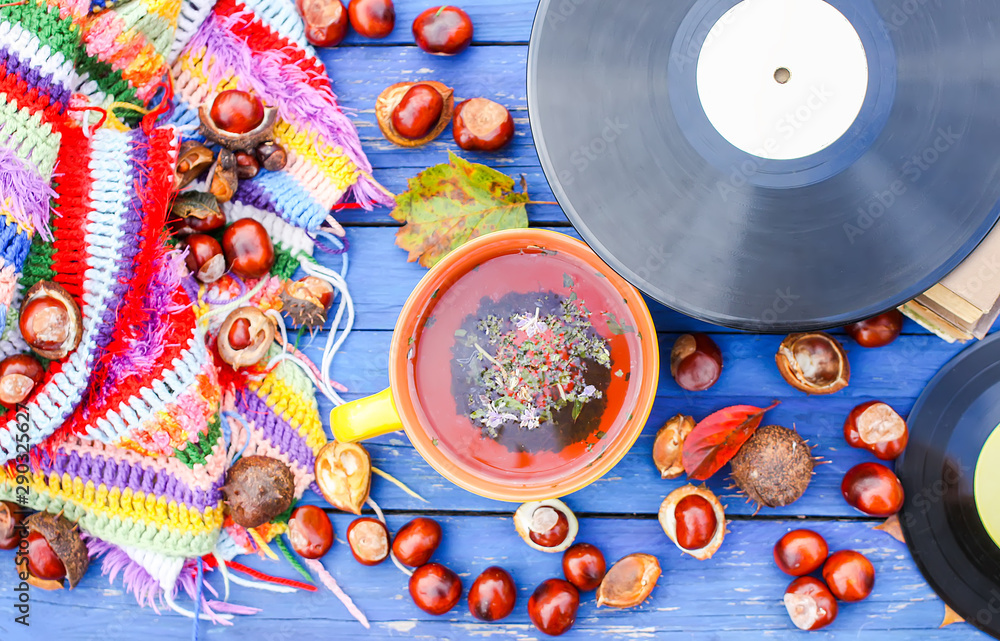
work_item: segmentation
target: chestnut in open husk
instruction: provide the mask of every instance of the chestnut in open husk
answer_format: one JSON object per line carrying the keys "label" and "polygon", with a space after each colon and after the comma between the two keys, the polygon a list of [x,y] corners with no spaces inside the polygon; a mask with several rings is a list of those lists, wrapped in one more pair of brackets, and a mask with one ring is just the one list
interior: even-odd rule
{"label": "chestnut in open husk", "polygon": [[265,357],[274,340],[275,332],[274,322],[256,307],[248,306],[236,309],[227,316],[220,328],[217,341],[218,352],[223,361],[235,368],[255,365]]}
{"label": "chestnut in open husk", "polygon": [[608,570],[596,592],[596,603],[599,608],[604,605],[616,608],[628,608],[640,605],[649,597],[656,584],[661,573],[661,569],[656,557],[648,554],[635,553],[623,557]]}
{"label": "chestnut in open husk", "polygon": [[209,148],[193,140],[186,140],[181,144],[178,155],[178,160],[176,168],[176,189],[182,189],[204,174],[214,162],[214,154]]}
{"label": "chestnut in open husk", "polygon": [[658,519],[664,531],[681,551],[699,560],[706,560],[712,557],[722,544],[726,530],[726,524],[723,506],[712,492],[705,486],[699,487],[688,485],[672,491],[664,500],[659,510]]}
{"label": "chestnut in open husk", "polygon": [[[417,147],[427,144],[435,139],[444,131],[452,117],[454,110],[454,102],[453,89],[437,81],[423,81],[419,83],[403,82],[394,84],[385,89],[377,98],[375,108],[377,120],[381,131],[386,138],[397,145],[405,147]],[[434,90],[440,95],[442,102],[439,115],[432,128],[424,135],[418,138],[408,138],[398,131],[393,124],[393,116],[402,101],[409,91],[416,85],[421,85]]]}
{"label": "chestnut in open husk", "polygon": [[19,320],[19,327],[23,338],[35,353],[46,359],[57,360],[64,358],[79,345],[83,332],[81,312],[76,303],[67,291],[56,283],[48,281],[39,281],[26,292],[21,304]]}
{"label": "chestnut in open husk", "polygon": [[316,482],[327,501],[335,508],[360,515],[361,509],[369,495],[371,479],[371,462],[370,455],[364,447],[355,443],[344,443],[337,441],[330,441],[316,454],[314,470]]}
{"label": "chestnut in open husk", "polygon": [[[76,586],[85,573],[89,565],[88,549],[77,530],[77,526],[62,516],[39,511],[26,518],[24,524],[27,530],[29,539],[33,539],[28,554],[29,569],[34,565],[36,571],[44,568],[40,559],[44,559],[45,565],[54,570],[55,575],[41,570],[39,579],[60,581],[65,577],[71,590]],[[39,535],[45,541],[38,541]]]}
{"label": "chestnut in open husk", "polygon": [[532,548],[540,551],[553,553],[565,551],[573,542],[578,532],[578,522],[575,516],[565,503],[557,499],[524,503],[516,510],[513,521],[518,534]]}
{"label": "chestnut in open husk", "polygon": [[732,479],[748,498],[759,506],[780,507],[788,505],[799,499],[807,489],[813,475],[816,462],[811,453],[811,447],[795,430],[773,425],[759,428],[747,441],[731,461]]}
{"label": "chestnut in open husk", "polygon": [[826,333],[790,334],[781,344],[776,355],[776,363],[783,378],[792,386],[809,394],[832,394],[847,386],[850,378],[850,367],[846,353],[840,343],[833,337]]}
{"label": "chestnut in open husk", "polygon": [[684,442],[696,425],[693,417],[678,414],[667,421],[658,431],[654,442],[652,454],[654,463],[664,479],[672,479],[677,478],[683,474],[682,453]]}
{"label": "chestnut in open husk", "polygon": [[200,126],[199,131],[205,138],[231,151],[243,151],[252,153],[260,144],[273,139],[275,125],[277,118],[277,108],[264,106],[256,96],[239,90],[227,90],[213,96],[210,103],[202,104],[199,109]]}
{"label": "chestnut in open husk", "polygon": [[255,455],[241,458],[227,471],[225,484],[222,489],[233,521],[246,528],[254,528],[270,521],[287,510],[291,505],[294,498],[294,477],[287,464],[277,459],[264,456]]}
{"label": "chestnut in open husk", "polygon": [[328,311],[332,304],[335,292],[332,286],[328,281],[312,276],[308,276],[298,281],[291,281],[286,283],[281,293],[282,311],[290,320],[294,327],[321,328],[326,321]]}

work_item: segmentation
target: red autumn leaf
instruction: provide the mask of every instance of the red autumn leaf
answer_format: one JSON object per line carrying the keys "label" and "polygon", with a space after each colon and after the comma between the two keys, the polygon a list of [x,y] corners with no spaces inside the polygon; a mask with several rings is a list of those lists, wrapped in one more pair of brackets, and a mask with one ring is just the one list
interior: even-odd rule
{"label": "red autumn leaf", "polygon": [[733,458],[742,446],[754,433],[760,424],[764,413],[777,406],[779,401],[766,408],[760,408],[746,405],[729,407],[711,414],[696,425],[694,429],[684,441],[682,455],[683,466],[689,479],[703,481],[707,480]]}

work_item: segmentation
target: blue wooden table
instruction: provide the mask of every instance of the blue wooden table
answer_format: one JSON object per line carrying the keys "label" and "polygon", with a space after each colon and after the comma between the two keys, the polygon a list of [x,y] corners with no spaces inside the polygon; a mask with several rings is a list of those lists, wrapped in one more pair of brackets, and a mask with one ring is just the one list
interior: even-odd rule
{"label": "blue wooden table", "polygon": [[[709,331],[723,350],[726,368],[717,386],[702,394],[685,393],[664,373],[649,423],[631,452],[604,479],[564,499],[580,517],[580,540],[598,544],[610,562],[634,551],[657,555],[664,572],[650,600],[633,610],[596,609],[592,593],[584,595],[576,624],[566,639],[697,639],[796,638],[805,634],[792,627],[780,599],[790,579],[773,565],[772,544],[791,528],[810,527],[825,535],[832,549],[856,548],[872,560],[878,573],[873,595],[863,603],[842,606],[837,622],[813,638],[986,639],[966,623],[939,629],[946,609],[918,572],[904,544],[874,528],[880,521],[861,517],[840,497],[839,484],[845,470],[871,456],[846,446],[841,433],[844,417],[855,404],[876,397],[905,415],[934,373],[959,351],[908,322],[903,336],[886,350],[863,350],[839,332],[848,350],[853,374],[849,388],[829,397],[810,398],[783,383],[773,361],[781,337],[742,334],[711,327],[651,303],[664,361],[678,332]],[[430,503],[417,502],[389,483],[375,477],[372,495],[385,510],[392,531],[420,513],[441,521],[445,539],[435,558],[461,574],[466,590],[480,570],[495,564],[509,569],[520,589],[516,612],[501,623],[485,624],[471,617],[464,599],[451,613],[435,618],[417,609],[408,597],[407,578],[388,562],[370,569],[355,562],[343,537],[352,516],[331,512],[338,540],[323,562],[373,623],[366,632],[329,592],[277,595],[234,587],[230,600],[263,609],[258,615],[238,618],[232,628],[201,624],[200,638],[275,641],[360,638],[487,639],[542,639],[525,613],[529,594],[545,578],[561,576],[560,556],[531,551],[516,534],[510,517],[515,506],[479,498],[441,479],[415,452],[401,432],[367,442],[374,462],[425,496]],[[321,53],[342,104],[352,110],[377,179],[394,193],[405,189],[406,179],[455,150],[450,131],[425,148],[404,151],[383,140],[375,121],[374,100],[383,88],[398,81],[432,79],[454,86],[458,97],[484,96],[509,106],[518,125],[514,143],[498,154],[464,156],[526,178],[534,200],[553,201],[533,147],[526,105],[526,57],[535,0],[463,0],[476,28],[476,46],[453,59],[430,56],[413,47],[410,26],[415,15],[433,3],[397,0],[397,29],[388,39],[372,44],[352,35],[344,45]],[[651,449],[656,429],[679,411],[700,418],[725,406],[745,403],[765,406],[777,399],[782,403],[766,420],[797,428],[830,463],[819,467],[806,495],[791,507],[757,513],[730,489],[723,473],[709,484],[725,503],[730,532],[716,557],[703,563],[680,553],[664,534],[655,517],[663,496],[686,481],[662,481],[652,462]],[[387,387],[387,356],[391,332],[405,298],[426,270],[406,261],[406,253],[394,246],[395,222],[383,211],[343,215],[351,247],[349,283],[357,308],[356,329],[335,361],[334,377],[349,388],[352,400]],[[8,570],[0,586],[0,639],[91,640],[191,638],[191,620],[138,607],[132,597],[93,568],[73,592],[33,590],[30,633],[12,623],[14,594]],[[531,224],[574,233],[558,206],[531,206]],[[298,576],[286,563],[253,559],[249,563],[277,576]],[[309,354],[317,358],[323,337],[317,335]],[[209,575],[212,583],[221,590],[221,578]],[[309,492],[305,501],[324,503]],[[331,409],[324,399],[321,414]]]}

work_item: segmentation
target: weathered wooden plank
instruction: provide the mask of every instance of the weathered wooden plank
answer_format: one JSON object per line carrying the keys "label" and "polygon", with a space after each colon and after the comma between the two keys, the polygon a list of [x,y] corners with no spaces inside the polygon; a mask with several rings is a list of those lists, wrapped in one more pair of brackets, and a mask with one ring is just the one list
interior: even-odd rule
{"label": "weathered wooden plank", "polygon": [[[842,605],[837,621],[825,631],[809,638],[844,639],[890,634],[907,639],[985,639],[965,623],[938,630],[945,608],[919,574],[903,544],[861,522],[733,521],[723,546],[713,559],[702,563],[679,553],[654,520],[582,519],[579,539],[598,543],[610,562],[637,550],[657,555],[664,572],[649,601],[637,609],[621,611],[595,608],[592,592],[583,596],[577,624],[563,639],[649,639],[666,637],[699,639],[800,638],[785,614],[780,598],[790,580],[773,565],[771,544],[788,530],[808,525],[827,537],[832,549],[852,548],[866,554],[875,565],[877,578],[873,594],[866,602]],[[434,558],[458,572],[464,582],[463,599],[453,611],[437,619],[421,612],[409,600],[406,578],[388,562],[371,569],[355,563],[342,537],[352,517],[338,514],[333,517],[339,541],[323,561],[373,623],[370,633],[360,628],[330,593],[279,595],[233,586],[230,601],[264,609],[259,615],[239,618],[231,629],[201,624],[202,639],[250,638],[278,641],[335,637],[453,639],[480,637],[507,639],[544,639],[530,624],[526,615],[527,600],[537,583],[561,574],[559,556],[530,551],[515,534],[510,518],[482,516],[441,517],[445,540]],[[162,615],[139,609],[118,583],[110,588],[94,566],[75,591],[54,593],[31,590],[31,634],[14,625],[10,613],[0,617],[0,637],[7,639],[87,639],[130,638],[138,630],[148,640],[187,638],[191,633],[191,622],[168,611]],[[502,623],[483,624],[470,617],[464,595],[478,571],[495,564],[508,568],[519,587],[519,600],[514,613]],[[252,560],[248,563],[269,573],[296,578],[297,574],[286,563]],[[12,581],[0,583],[0,599],[9,605],[15,599]],[[393,532],[410,519],[411,513],[388,516]],[[221,591],[221,576],[209,574],[210,582]],[[188,607],[191,603],[182,596],[178,602]]]}

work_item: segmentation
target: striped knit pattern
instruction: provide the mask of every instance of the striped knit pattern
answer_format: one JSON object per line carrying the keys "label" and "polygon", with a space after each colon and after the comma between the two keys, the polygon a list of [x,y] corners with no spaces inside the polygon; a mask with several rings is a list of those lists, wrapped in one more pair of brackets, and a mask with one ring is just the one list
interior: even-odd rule
{"label": "striped knit pattern", "polygon": [[219,91],[234,88],[250,91],[278,109],[279,118],[275,130],[276,139],[288,152],[288,165],[282,172],[263,172],[238,192],[234,200],[276,214],[295,227],[313,231],[323,223],[333,206],[351,197],[366,207],[392,202],[390,198],[371,177],[371,167],[362,151],[356,129],[339,108],[324,69],[304,40],[301,21],[289,0],[241,3],[234,0],[220,0],[172,66],[178,100],[173,118],[176,124],[189,125],[198,123],[198,107]]}

